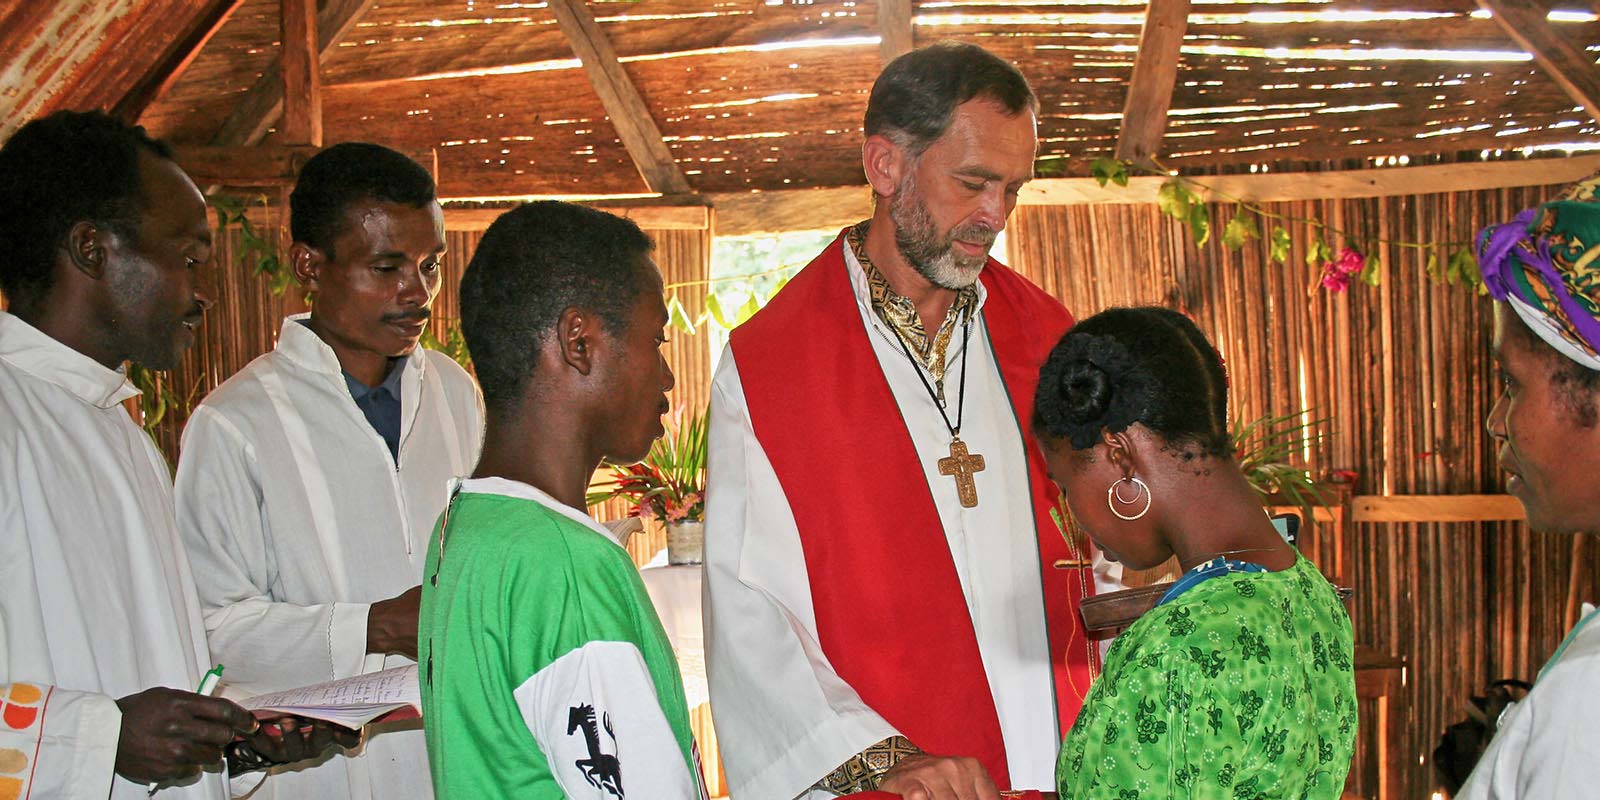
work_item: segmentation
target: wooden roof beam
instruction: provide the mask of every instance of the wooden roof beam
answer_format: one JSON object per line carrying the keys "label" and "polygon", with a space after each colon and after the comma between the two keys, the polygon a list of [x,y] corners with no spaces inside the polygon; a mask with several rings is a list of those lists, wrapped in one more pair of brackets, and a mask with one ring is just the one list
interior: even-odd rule
{"label": "wooden roof beam", "polygon": [[[246,93],[212,139],[211,144],[222,146],[256,144],[283,115],[283,90],[280,66],[273,62]],[[337,45],[356,25],[372,4],[374,0],[326,0],[316,22],[319,61],[330,56]]]}
{"label": "wooden roof beam", "polygon": [[315,0],[282,0],[280,4],[280,72],[284,102],[279,134],[284,143],[320,146],[323,138],[320,65],[317,29],[317,12]]}
{"label": "wooden roof beam", "polygon": [[243,0],[209,0],[187,23],[186,27],[173,43],[110,108],[111,115],[133,123],[174,84],[205,46],[242,4]]}
{"label": "wooden roof beam", "polygon": [[1511,39],[1533,56],[1536,63],[1563,91],[1593,119],[1600,121],[1600,71],[1592,57],[1561,34],[1547,19],[1549,9],[1535,0],[1477,0],[1478,6],[1491,12],[1494,20]]}
{"label": "wooden roof beam", "polygon": [[[1560,157],[1318,172],[1242,173],[1194,178],[1206,188],[1195,191],[1208,202],[1232,202],[1233,197],[1257,203],[1361,198],[1491,190],[1510,187],[1556,185],[1577,181],[1600,170],[1600,154]],[[871,215],[871,192],[865,185],[828,188],[712,194],[708,196],[716,210],[716,234],[722,237],[805,230],[838,229]],[[1136,176],[1127,187],[1103,186],[1090,177],[1035,179],[1024,186],[1018,198],[1018,205],[1155,204],[1163,176]]]}
{"label": "wooden roof beam", "polygon": [[[175,146],[174,159],[197,185],[204,187],[288,187],[293,185],[305,163],[321,149],[311,145],[290,145],[262,144],[227,146]],[[436,151],[432,148],[420,149],[400,148],[400,152],[418,163],[437,179],[438,168]]]}
{"label": "wooden roof beam", "polygon": [[1149,165],[1160,150],[1174,89],[1191,0],[1150,0],[1124,107],[1115,153],[1118,159]]}
{"label": "wooden roof beam", "polygon": [[138,10],[138,3],[124,1],[89,4],[75,3],[8,3],[0,12],[0,95],[0,139],[7,139],[26,122],[48,111],[56,96],[91,63],[107,36]]}
{"label": "wooden roof beam", "polygon": [[668,195],[689,193],[691,189],[684,175],[674,159],[636,86],[623,69],[613,48],[584,0],[548,0],[548,5],[573,48],[615,128],[622,143],[651,191]]}
{"label": "wooden roof beam", "polygon": [[878,0],[878,24],[881,36],[880,51],[880,59],[882,64],[886,65],[901,55],[910,52],[914,46],[913,23],[913,7],[912,0]]}

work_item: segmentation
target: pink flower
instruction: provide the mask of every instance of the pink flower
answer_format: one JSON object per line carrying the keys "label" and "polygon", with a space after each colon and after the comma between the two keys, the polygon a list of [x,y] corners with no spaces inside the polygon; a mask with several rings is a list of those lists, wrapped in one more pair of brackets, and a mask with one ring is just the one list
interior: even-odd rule
{"label": "pink flower", "polygon": [[1346,246],[1341,251],[1333,267],[1341,274],[1347,276],[1359,274],[1365,267],[1365,257],[1358,251],[1351,247]]}
{"label": "pink flower", "polygon": [[641,520],[647,520],[654,519],[656,515],[654,511],[653,504],[649,501],[642,501],[636,507],[635,513]]}
{"label": "pink flower", "polygon": [[1352,274],[1339,272],[1334,262],[1328,262],[1325,267],[1320,283],[1325,290],[1334,293],[1341,293],[1347,290],[1352,280]]}
{"label": "pink flower", "polygon": [[675,522],[684,521],[690,517],[702,499],[701,494],[697,492],[690,492],[677,501],[667,501],[666,508],[666,517],[668,521]]}

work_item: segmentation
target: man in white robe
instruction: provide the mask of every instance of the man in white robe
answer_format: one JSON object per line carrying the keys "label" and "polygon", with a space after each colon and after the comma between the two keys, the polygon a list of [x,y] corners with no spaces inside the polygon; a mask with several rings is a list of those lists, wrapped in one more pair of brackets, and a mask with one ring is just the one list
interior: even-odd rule
{"label": "man in white robe", "polygon": [[[441,212],[430,176],[409,158],[377,145],[349,143],[328,148],[306,163],[291,199],[292,261],[297,277],[313,294],[313,311],[285,321],[275,350],[258,358],[208,396],[187,424],[177,477],[178,522],[195,571],[213,658],[228,665],[233,690],[243,694],[281,690],[414,663],[420,579],[432,526],[447,502],[451,479],[471,473],[481,445],[482,402],[472,378],[446,355],[416,346],[439,284],[439,265],[445,246]],[[414,723],[370,728],[362,752],[275,775],[256,796],[377,799],[432,796],[423,731]]]}
{"label": "man in white robe", "polygon": [[1036,100],[1012,66],[971,45],[941,45],[909,53],[886,68],[868,102],[864,164],[878,202],[872,219],[848,230],[731,338],[713,381],[706,531],[706,619],[712,707],[733,796],[768,798],[823,797],[866,790],[921,791],[934,798],[994,797],[998,788],[1051,789],[1057,748],[1092,679],[1099,657],[1077,617],[1077,602],[1093,591],[1088,554],[1065,542],[1049,518],[1058,493],[1047,478],[1029,427],[1033,385],[1045,353],[1071,320],[1059,303],[985,256],[1033,170]]}
{"label": "man in white robe", "polygon": [[[225,798],[221,748],[237,735],[266,730],[237,704],[191,692],[210,665],[190,567],[175,529],[168,465],[122,404],[138,395],[121,368],[130,359],[155,370],[174,367],[209,304],[195,268],[210,261],[211,240],[204,200],[163,144],[104,114],[62,112],[24,126],[0,151],[0,284],[12,313],[0,312],[0,533],[0,798]],[[259,733],[249,740],[265,754],[273,748]]]}

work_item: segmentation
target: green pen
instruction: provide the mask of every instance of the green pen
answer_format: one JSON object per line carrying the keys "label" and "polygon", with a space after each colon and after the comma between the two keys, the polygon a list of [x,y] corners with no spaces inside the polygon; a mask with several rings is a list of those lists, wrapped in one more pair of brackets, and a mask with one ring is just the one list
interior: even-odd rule
{"label": "green pen", "polygon": [[[215,690],[219,683],[224,667],[219,664],[206,672],[196,690],[197,695],[210,696]],[[148,786],[148,792],[153,795],[157,790],[159,781],[152,781]]]}

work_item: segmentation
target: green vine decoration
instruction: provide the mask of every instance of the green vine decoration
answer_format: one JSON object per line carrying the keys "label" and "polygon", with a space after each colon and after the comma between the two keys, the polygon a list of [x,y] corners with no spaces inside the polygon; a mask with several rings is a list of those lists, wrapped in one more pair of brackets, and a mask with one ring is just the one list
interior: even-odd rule
{"label": "green vine decoration", "polygon": [[[1413,242],[1358,235],[1332,226],[1319,219],[1275,212],[1264,205],[1220,191],[1197,179],[1175,173],[1156,162],[1146,167],[1102,155],[1091,162],[1090,173],[1100,186],[1128,186],[1132,171],[1167,177],[1158,190],[1157,205],[1164,214],[1186,225],[1196,246],[1203,246],[1211,239],[1214,226],[1206,196],[1234,207],[1218,239],[1223,246],[1236,252],[1251,240],[1263,238],[1262,229],[1270,224],[1266,239],[1269,259],[1285,265],[1291,256],[1294,240],[1285,225],[1300,224],[1310,227],[1313,237],[1305,248],[1305,264],[1323,268],[1316,284],[1333,293],[1343,292],[1352,282],[1376,287],[1380,281],[1379,259],[1373,253],[1381,247],[1409,249],[1428,253],[1424,274],[1435,283],[1459,285],[1486,295],[1471,242]],[[1040,175],[1061,171],[1047,159],[1040,167]],[[1336,251],[1329,239],[1342,239],[1345,245]]]}
{"label": "green vine decoration", "polygon": [[251,268],[252,274],[266,276],[271,294],[281,296],[298,283],[288,262],[281,254],[276,236],[262,234],[250,219],[248,212],[257,202],[264,213],[270,210],[267,195],[258,195],[252,203],[233,196],[216,195],[210,198],[211,204],[218,212],[218,235],[219,241],[230,226],[237,226],[240,238],[239,260]]}
{"label": "green vine decoration", "polygon": [[157,429],[174,409],[186,414],[190,409],[197,387],[190,387],[186,394],[180,397],[173,391],[171,377],[133,362],[128,362],[125,374],[128,381],[141,392],[138,402],[140,414],[139,424],[154,441],[157,437]]}
{"label": "green vine decoration", "polygon": [[418,342],[425,348],[443,353],[469,371],[472,369],[472,362],[458,318],[443,319],[444,335],[442,339],[436,336],[430,328],[425,328]]}

